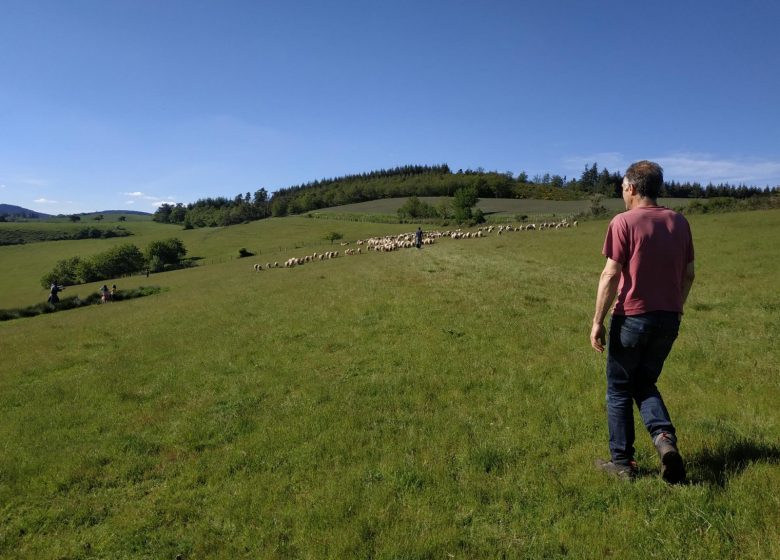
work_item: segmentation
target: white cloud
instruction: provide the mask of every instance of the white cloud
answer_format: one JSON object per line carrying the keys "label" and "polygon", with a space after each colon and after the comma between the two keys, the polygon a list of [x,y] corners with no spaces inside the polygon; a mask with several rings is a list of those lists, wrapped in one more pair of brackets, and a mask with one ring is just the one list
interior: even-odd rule
{"label": "white cloud", "polygon": [[4,184],[0,184],[0,189],[5,189],[6,187],[6,185]]}
{"label": "white cloud", "polygon": [[164,198],[144,193],[140,191],[136,191],[132,192],[124,192],[124,196],[134,197],[135,200],[131,199],[126,201],[125,204],[131,205],[135,203],[136,200],[142,200],[149,201],[150,205],[156,208],[165,203],[168,204],[175,204],[175,198],[171,196],[168,196]]}
{"label": "white cloud", "polygon": [[39,204],[58,204],[58,201],[48,199],[44,198],[38,198],[40,199],[36,199],[32,202]]}
{"label": "white cloud", "polygon": [[719,158],[710,154],[684,153],[679,153],[660,157],[655,160],[664,167],[665,176],[671,179],[685,181],[698,181],[702,183],[717,183],[744,184],[761,186],[767,184],[773,185],[780,184],[780,161],[774,161],[756,158]]}

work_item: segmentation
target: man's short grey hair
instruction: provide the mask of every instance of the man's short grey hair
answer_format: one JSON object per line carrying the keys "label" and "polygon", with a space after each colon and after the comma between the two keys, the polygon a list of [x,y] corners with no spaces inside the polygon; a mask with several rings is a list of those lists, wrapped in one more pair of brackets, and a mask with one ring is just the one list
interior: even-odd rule
{"label": "man's short grey hair", "polygon": [[625,173],[625,177],[628,183],[635,186],[639,195],[645,198],[657,199],[660,194],[664,183],[662,167],[657,163],[646,160],[642,160],[629,166]]}

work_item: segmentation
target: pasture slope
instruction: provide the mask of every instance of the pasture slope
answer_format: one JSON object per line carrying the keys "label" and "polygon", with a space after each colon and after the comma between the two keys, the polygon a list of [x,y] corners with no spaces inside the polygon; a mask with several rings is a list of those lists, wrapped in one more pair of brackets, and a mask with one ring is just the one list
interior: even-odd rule
{"label": "pasture slope", "polygon": [[[479,198],[478,206],[490,220],[492,216],[498,218],[512,218],[517,215],[527,215],[530,221],[565,217],[581,213],[588,213],[591,203],[589,199],[585,199],[565,201],[553,201],[537,199],[522,199],[488,198]],[[405,197],[380,199],[321,209],[312,213],[352,214],[356,213],[397,215],[397,210],[409,199]],[[620,198],[603,198],[602,203],[609,212],[615,213],[624,210],[624,201]],[[658,203],[673,208],[686,206],[693,199],[671,198],[661,198]],[[453,197],[419,197],[420,200],[436,208],[444,201],[451,205]]]}
{"label": "pasture slope", "polygon": [[[592,468],[593,460],[607,453],[604,401],[604,359],[587,344],[606,221],[587,222],[574,229],[517,233],[472,240],[444,240],[425,249],[366,254],[255,274],[250,265],[326,249],[322,234],[337,229],[348,239],[411,228],[289,218],[224,229],[183,231],[149,223],[132,241],[176,234],[209,265],[143,278],[121,279],[120,286],[154,283],[170,290],[147,298],[0,323],[0,558],[645,558],[780,558],[780,467],[779,304],[776,242],[780,211],[692,216],[698,274],[680,336],[660,383],[678,428],[692,484],[671,488],[658,479],[656,458],[648,437],[638,437],[638,458],[643,474],[635,483],[618,483]],[[26,304],[42,295],[11,286],[6,271],[20,269],[13,281],[34,285],[50,263],[77,250],[99,251],[116,239],[1,248],[4,307]],[[241,246],[263,252],[255,259],[218,261]]]}

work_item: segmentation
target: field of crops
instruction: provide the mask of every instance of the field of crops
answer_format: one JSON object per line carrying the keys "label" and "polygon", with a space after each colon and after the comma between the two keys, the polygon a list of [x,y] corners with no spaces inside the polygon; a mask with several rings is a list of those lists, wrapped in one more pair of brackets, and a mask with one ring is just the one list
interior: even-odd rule
{"label": "field of crops", "polygon": [[[659,384],[676,424],[691,483],[673,488],[660,481],[655,451],[637,424],[640,478],[631,484],[612,480],[593,468],[594,459],[608,455],[604,398],[604,357],[593,352],[588,341],[606,221],[585,221],[575,228],[494,235],[482,239],[444,240],[425,248],[316,261],[297,268],[255,272],[251,265],[329,250],[327,232],[342,232],[344,242],[379,234],[411,231],[411,226],[300,218],[271,219],[239,226],[189,230],[143,221],[126,224],[135,235],[122,239],[47,242],[0,248],[0,308],[26,306],[46,299],[38,280],[60,258],[98,253],[115,244],[178,236],[203,267],[115,280],[121,290],[151,283],[164,289],[153,296],[0,322],[0,558],[622,558],[780,558],[780,431],[779,262],[776,243],[780,211],[691,216],[698,272],[680,335]],[[97,285],[69,287],[63,295],[95,293]],[[258,254],[255,258],[235,259],[241,246]]]}

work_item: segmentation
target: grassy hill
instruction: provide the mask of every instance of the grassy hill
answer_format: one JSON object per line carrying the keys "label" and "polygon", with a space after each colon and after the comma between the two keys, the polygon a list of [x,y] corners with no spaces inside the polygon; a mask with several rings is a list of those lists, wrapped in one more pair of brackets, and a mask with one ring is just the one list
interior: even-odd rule
{"label": "grassy hill", "polygon": [[[527,215],[530,220],[535,220],[571,216],[589,211],[591,203],[588,199],[563,201],[531,199],[481,198],[477,205],[486,215],[490,220],[490,216],[506,218],[513,218],[518,215]],[[349,214],[354,213],[396,215],[398,209],[408,200],[407,196],[399,198],[388,198],[321,209],[313,212],[318,213]],[[615,213],[624,210],[624,203],[622,199],[606,199],[602,202],[609,212]],[[691,199],[670,199],[659,199],[659,204],[673,208],[686,206]],[[436,207],[443,201],[451,202],[453,197],[418,197],[422,201]]]}
{"label": "grassy hill", "polygon": [[[780,485],[779,351],[775,339],[780,324],[775,237],[780,211],[692,216],[698,272],[680,336],[660,383],[678,429],[692,484],[668,488],[654,473],[658,463],[648,437],[637,441],[642,475],[634,484],[621,484],[592,469],[593,459],[607,455],[603,357],[590,350],[588,338],[606,221],[591,221],[572,229],[514,233],[473,240],[445,240],[421,250],[375,253],[255,273],[250,264],[306,254],[328,247],[323,234],[336,229],[348,240],[411,229],[407,226],[290,218],[265,220],[241,226],[187,231],[151,222],[133,224],[135,242],[176,235],[209,265],[158,275],[120,279],[119,288],[151,283],[168,288],[166,293],[134,300],[0,323],[0,483],[0,556],[20,558],[429,558],[560,557],[779,558],[776,486]],[[0,247],[0,308],[42,300],[38,277],[60,257],[103,250],[120,239]],[[259,252],[257,259],[231,259],[240,246]]]}

